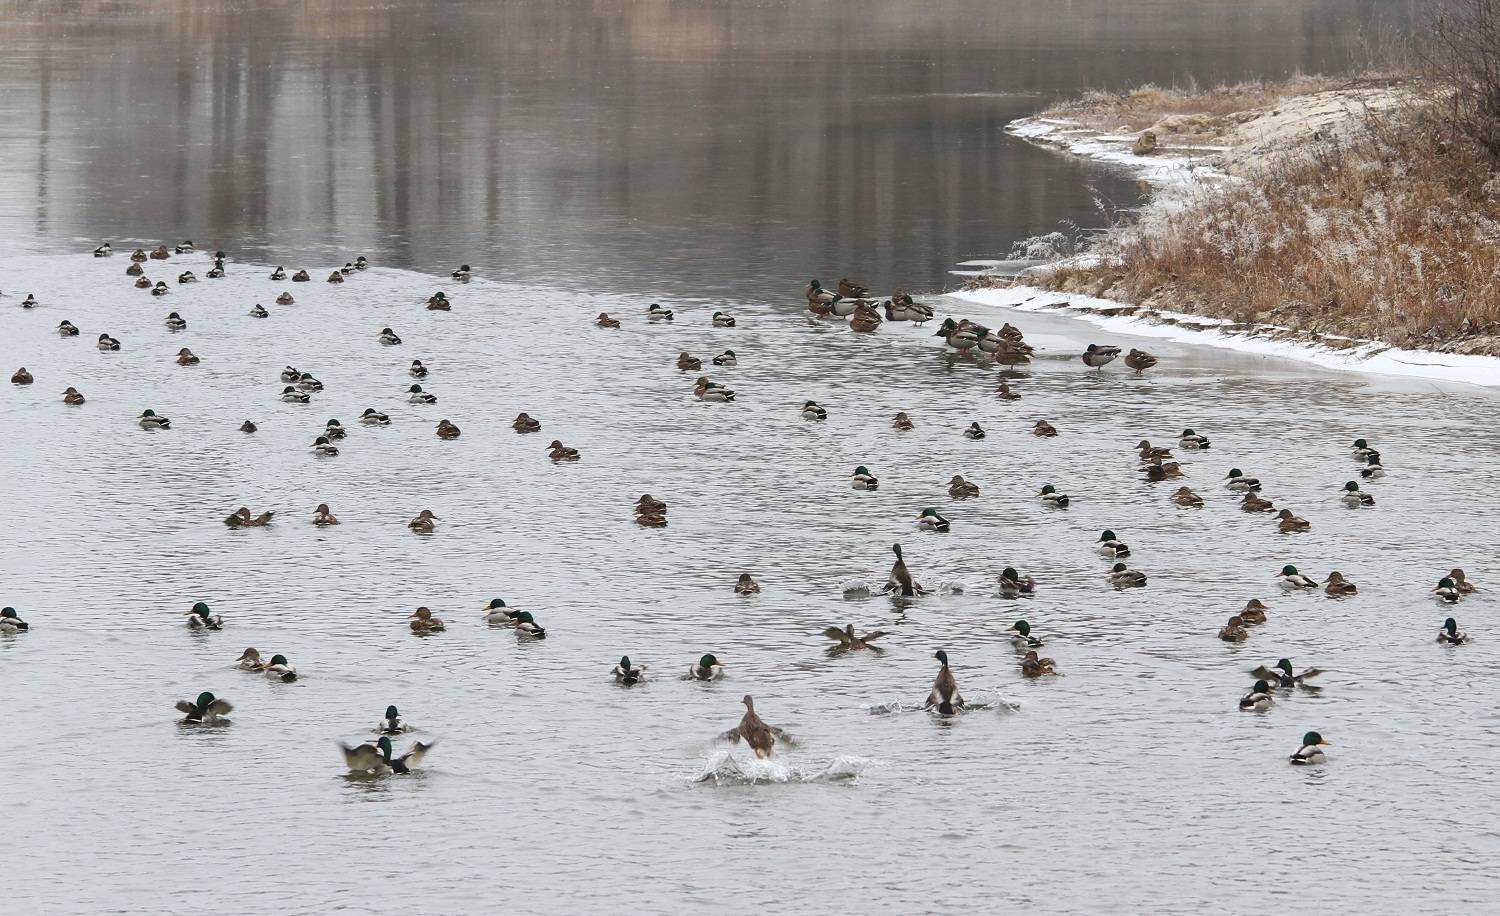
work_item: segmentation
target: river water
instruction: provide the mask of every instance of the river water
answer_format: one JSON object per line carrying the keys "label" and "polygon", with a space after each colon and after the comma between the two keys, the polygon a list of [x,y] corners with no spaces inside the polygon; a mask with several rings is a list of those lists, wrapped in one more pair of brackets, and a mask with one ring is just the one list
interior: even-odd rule
{"label": "river water", "polygon": [[[1481,686],[1496,668],[1492,588],[1444,609],[1426,591],[1453,564],[1493,587],[1496,495],[1472,473],[1496,461],[1493,395],[1110,334],[1162,357],[1146,379],[1086,371],[1076,356],[1100,332],[1056,315],[1016,319],[1042,355],[1001,402],[990,360],[946,355],[928,328],[888,325],[872,336],[808,319],[796,294],[812,273],[938,292],[952,264],[1069,220],[1097,225],[1093,194],[1133,201],[1133,182],[1008,140],[1000,126],[1057,94],[1191,74],[1204,81],[1339,67],[1351,58],[1359,25],[1406,8],[1382,4],[1136,4],[953,4],[915,17],[909,4],[599,3],[420,5],[8,4],[0,66],[0,234],[0,367],[28,366],[37,382],[0,397],[3,596],[33,627],[0,639],[7,911],[183,913],[414,907],[433,912],[931,912],[941,910],[1238,913],[1265,907],[1424,914],[1482,910],[1495,898],[1497,717]],[[96,241],[182,237],[230,251],[229,274],[154,298],[129,286],[124,257],[88,258]],[[335,741],[362,741],[391,702],[436,746],[415,776],[346,778]],[[1213,449],[1182,458],[1205,509],[1180,510],[1135,470],[1135,441],[1170,442],[1185,425],[1213,437]],[[1267,714],[1238,713],[1250,668],[1284,657],[1324,669],[1321,692],[1287,695]],[[738,720],[742,695],[799,741],[767,764],[712,739]],[[1238,465],[1314,526],[1295,536],[1240,511],[1219,480]],[[1378,443],[1390,471],[1371,510],[1338,503],[1356,435]],[[735,404],[699,403],[674,358],[733,348],[740,365],[708,373],[739,391]],[[918,710],[944,648],[966,696],[986,707],[944,722]],[[1115,592],[1091,543],[1108,526],[1131,543],[1148,587]],[[1355,599],[1281,594],[1272,574],[1289,561],[1320,578],[1335,567],[1361,587]],[[1029,619],[1063,677],[1023,681],[1003,629]],[[905,604],[865,593],[884,578],[897,540],[931,596]],[[180,727],[172,703],[207,689],[236,705],[227,728]],[[480,620],[492,596],[534,613],[549,637],[529,642]],[[303,676],[289,685],[233,669],[244,646],[286,654]],[[829,657],[822,628],[883,628],[885,653]],[[1271,620],[1238,646],[1214,632],[1251,596],[1268,602]],[[278,401],[284,364],[311,371],[328,386],[306,407]],[[1310,728],[1333,740],[1326,767],[1292,768],[1285,760]],[[338,458],[314,459],[306,448],[330,416],[351,427]],[[1009,564],[1038,577],[1035,599],[1000,599],[993,580]],[[635,527],[630,506],[645,491],[670,504],[668,529]],[[180,615],[201,599],[228,620],[222,633],[189,633]],[[278,512],[271,527],[231,532],[219,520],[238,505]],[[410,359],[427,362],[435,406],[405,404]],[[645,686],[617,688],[608,670],[622,653],[651,668]],[[405,617],[420,604],[448,620],[446,633],[413,637]],[[210,266],[201,253],[145,265],[153,280]],[[704,651],[727,662],[723,682],[680,679]],[[1478,638],[1454,650],[1433,642],[1448,613]],[[928,505],[953,519],[950,534],[918,534],[912,521]],[[327,270],[361,252],[377,265],[333,287]],[[1033,494],[1050,480],[1075,498],[1067,511],[1044,510]],[[862,463],[883,479],[877,493],[852,491],[847,474]],[[981,484],[979,500],[947,499],[954,472]],[[577,465],[546,460],[551,438],[581,449]],[[314,273],[308,285],[268,281],[275,264]],[[431,537],[404,527],[424,507],[441,516]],[[387,429],[353,425],[367,405],[391,414]],[[147,406],[174,421],[159,433],[133,423]],[[939,313],[1005,319],[934,296]],[[508,428],[522,409],[543,421],[535,437]],[[671,325],[645,321],[653,298],[677,310]],[[758,598],[731,593],[742,570],[761,580]],[[821,425],[798,418],[807,397],[829,409]],[[438,288],[454,300],[451,314],[421,308]],[[472,284],[445,279],[460,260],[478,268]],[[432,435],[441,417],[463,428],[454,442]],[[1059,427],[1056,440],[1028,435],[1038,417]],[[622,318],[618,332],[590,325],[601,309]],[[711,328],[715,308],[738,315],[737,329]],[[197,368],[172,364],[182,345],[203,357]],[[344,524],[309,524],[324,501]],[[118,354],[93,347],[101,331],[122,340]],[[81,408],[59,403],[69,384],[89,398]],[[991,433],[978,443],[959,436],[976,419]]]}

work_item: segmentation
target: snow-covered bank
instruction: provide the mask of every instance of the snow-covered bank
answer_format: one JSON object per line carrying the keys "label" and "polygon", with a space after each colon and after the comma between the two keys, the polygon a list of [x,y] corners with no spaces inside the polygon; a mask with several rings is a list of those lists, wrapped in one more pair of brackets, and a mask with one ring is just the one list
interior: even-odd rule
{"label": "snow-covered bank", "polygon": [[1076,120],[1039,115],[1013,121],[1005,127],[1008,133],[1035,143],[1052,147],[1071,155],[1120,167],[1159,188],[1172,186],[1187,187],[1201,182],[1222,179],[1227,176],[1211,162],[1212,154],[1229,150],[1222,146],[1180,146],[1160,147],[1152,155],[1137,155],[1131,150],[1138,137],[1128,134],[1103,132],[1087,126]]}

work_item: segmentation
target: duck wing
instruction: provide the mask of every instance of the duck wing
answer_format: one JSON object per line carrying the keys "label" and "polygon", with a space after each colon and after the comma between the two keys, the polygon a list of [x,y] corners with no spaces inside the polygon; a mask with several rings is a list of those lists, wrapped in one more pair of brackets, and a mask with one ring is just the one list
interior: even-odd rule
{"label": "duck wing", "polygon": [[184,700],[179,700],[174,705],[175,709],[185,714],[190,715],[194,714],[197,710],[196,706],[191,702]]}
{"label": "duck wing", "polygon": [[384,760],[379,750],[375,745],[366,743],[353,747],[340,742],[340,746],[346,765],[351,772],[361,772],[379,769],[385,765]]}
{"label": "duck wing", "polygon": [[821,632],[825,637],[838,642],[842,645],[848,645],[848,638],[844,630],[837,627],[828,627]]}
{"label": "duck wing", "polygon": [[424,757],[435,746],[436,741],[425,743],[418,741],[413,744],[412,748],[398,759],[402,763],[408,768],[414,768],[419,765]]}
{"label": "duck wing", "polygon": [[878,639],[886,635],[885,631],[876,630],[865,634],[861,637],[861,641],[868,643]]}
{"label": "duck wing", "polygon": [[1295,682],[1300,683],[1307,679],[1315,677],[1323,673],[1321,669],[1315,667],[1310,668],[1294,677]]}
{"label": "duck wing", "polygon": [[1250,673],[1252,677],[1270,682],[1278,682],[1283,673],[1279,669],[1273,670],[1263,665],[1252,669]]}
{"label": "duck wing", "polygon": [[219,716],[226,715],[233,711],[233,705],[222,699],[216,699],[206,707],[207,711]]}

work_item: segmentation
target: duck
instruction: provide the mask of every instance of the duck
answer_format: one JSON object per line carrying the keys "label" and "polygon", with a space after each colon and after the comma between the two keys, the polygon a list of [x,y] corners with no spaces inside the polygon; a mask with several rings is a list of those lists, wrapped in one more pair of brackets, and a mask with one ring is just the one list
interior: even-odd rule
{"label": "duck", "polygon": [[249,316],[255,318],[266,318],[269,316],[269,312],[261,305],[257,303],[249,310]]}
{"label": "duck", "polygon": [[1458,630],[1456,619],[1449,617],[1444,620],[1443,626],[1440,630],[1437,639],[1439,643],[1454,645],[1461,645],[1468,641],[1467,634]]}
{"label": "duck", "polygon": [[139,277],[143,276],[144,272],[142,265],[140,263],[132,262],[127,267],[125,272],[127,276],[134,277]]}
{"label": "duck", "polygon": [[1033,577],[1028,574],[1023,576],[1013,567],[1005,567],[999,577],[999,589],[1002,597],[1012,598],[1033,596],[1035,592],[1035,582]]}
{"label": "duck", "polygon": [[401,338],[389,327],[381,328],[378,337],[379,344],[390,346],[400,345],[402,342]]}
{"label": "duck", "polygon": [[194,244],[191,240],[186,240],[175,247],[175,253],[180,254],[190,253],[196,251]]}
{"label": "duck", "polygon": [[531,417],[528,413],[522,412],[515,419],[512,424],[513,429],[519,433],[532,433],[540,431],[542,427],[539,421]]}
{"label": "duck", "polygon": [[927,507],[917,518],[917,524],[918,528],[925,531],[946,532],[950,530],[950,522],[945,517],[941,516],[935,508]]}
{"label": "duck", "polygon": [[185,347],[180,349],[176,357],[175,362],[180,366],[188,366],[197,365],[202,361],[188,348]]}
{"label": "duck", "polygon": [[715,402],[729,402],[735,400],[735,392],[731,389],[712,382],[705,376],[699,378],[695,384],[694,393],[699,400]]}
{"label": "duck", "polygon": [[1118,558],[1130,557],[1130,548],[1123,542],[1119,540],[1113,530],[1106,529],[1101,534],[1096,543],[1097,552],[1107,557]]}
{"label": "duck", "polygon": [[280,373],[279,377],[282,382],[297,382],[301,377],[301,372],[297,368],[287,365]]}
{"label": "duck", "polygon": [[1456,586],[1459,592],[1464,595],[1471,594],[1477,591],[1477,587],[1468,581],[1466,574],[1463,569],[1455,567],[1448,573],[1448,577],[1454,580]]}
{"label": "duck", "polygon": [[574,448],[565,446],[558,440],[553,440],[549,445],[548,457],[553,461],[578,461],[580,457],[579,451]]}
{"label": "duck", "polygon": [[106,241],[95,249],[93,250],[93,256],[97,258],[112,256],[113,252],[110,243]]}
{"label": "duck", "polygon": [[1324,592],[1331,597],[1345,597],[1357,594],[1357,588],[1354,583],[1348,581],[1337,571],[1332,571],[1324,582]]}
{"label": "duck", "polygon": [[[1013,367],[1029,364],[1032,360],[1032,349],[1027,345],[1007,340],[1001,339],[991,354],[996,362],[1002,365]],[[1012,393],[1005,381],[1001,380],[998,391],[1001,399],[1008,400],[1020,399],[1020,395]]]}
{"label": "duck", "polygon": [[910,296],[900,292],[884,303],[885,315],[886,320],[900,322],[911,322],[919,325],[934,318],[933,308],[924,304],[915,303]]}
{"label": "duck", "polygon": [[879,480],[871,474],[866,466],[860,464],[851,475],[853,489],[865,491],[873,491],[879,489]]}
{"label": "duck", "polygon": [[714,681],[723,678],[725,665],[712,654],[704,654],[695,665],[690,666],[688,674],[689,679],[701,681]]}
{"label": "duck", "polygon": [[177,279],[178,284],[186,284],[198,282],[198,278],[191,270],[180,273]]}
{"label": "duck", "polygon": [[390,420],[388,415],[367,407],[360,416],[360,422],[365,425],[389,425]]}
{"label": "duck", "polygon": [[768,758],[774,755],[775,742],[779,739],[784,743],[789,743],[788,737],[782,729],[766,724],[755,711],[753,697],[747,693],[741,700],[746,709],[739,724],[725,733],[721,737],[734,743],[744,740],[750,747],[758,758]]}
{"label": "duck", "polygon": [[1321,674],[1321,669],[1311,667],[1300,674],[1295,674],[1293,666],[1289,659],[1283,658],[1270,668],[1260,666],[1250,672],[1252,676],[1272,683],[1281,688],[1287,688],[1304,685],[1305,681]]}
{"label": "duck", "polygon": [[240,657],[236,659],[236,665],[239,670],[259,672],[264,670],[265,665],[257,649],[251,647],[245,649]]}
{"label": "duck", "polygon": [[451,303],[443,292],[437,292],[427,300],[425,306],[426,310],[443,311],[451,311]]}
{"label": "duck", "polygon": [[1267,606],[1258,599],[1250,599],[1239,615],[1246,625],[1257,625],[1264,624],[1267,619]]}
{"label": "duck", "polygon": [[406,753],[399,756],[394,755],[392,743],[389,737],[381,736],[375,744],[363,744],[353,747],[340,742],[346,765],[351,773],[371,773],[375,775],[405,775],[411,773],[420,763],[436,742],[423,743],[417,740]]}
{"label": "duck", "polygon": [[1232,468],[1226,476],[1225,481],[1226,488],[1232,491],[1243,492],[1252,492],[1261,490],[1261,482],[1256,478],[1245,476],[1239,468]]}
{"label": "duck", "polygon": [[169,258],[170,254],[166,246],[164,244],[159,246],[151,252],[149,256],[151,259],[164,260]]}
{"label": "duck", "polygon": [[1131,348],[1124,359],[1126,366],[1134,370],[1137,376],[1141,376],[1144,371],[1157,365],[1157,358],[1145,351]]}
{"label": "duck", "polygon": [[1245,493],[1240,505],[1241,509],[1246,512],[1261,512],[1272,511],[1274,508],[1273,502],[1262,498],[1252,491]]}
{"label": "duck", "polygon": [[617,329],[621,327],[620,321],[608,315],[607,312],[601,312],[595,320],[595,325],[601,328],[610,329]]}
{"label": "duck", "polygon": [[153,289],[154,287],[152,281],[141,272],[133,285],[136,289]]}
{"label": "duck", "polygon": [[1296,566],[1289,564],[1283,567],[1279,575],[1283,587],[1289,589],[1316,588],[1318,583],[1299,572]]}
{"label": "duck", "polygon": [[1275,704],[1268,682],[1264,680],[1257,680],[1249,692],[1242,697],[1239,702],[1239,710],[1246,711],[1263,712],[1268,710]]}
{"label": "duck", "polygon": [[1374,506],[1375,502],[1373,495],[1361,491],[1357,482],[1353,481],[1347,481],[1343,488],[1342,500],[1346,506],[1353,508]]}
{"label": "duck", "polygon": [[275,303],[279,305],[293,305],[295,300],[289,292],[284,292],[277,296]]}
{"label": "duck", "polygon": [[331,441],[337,441],[345,439],[347,435],[347,431],[336,418],[331,418],[325,426],[324,435],[328,437]]}
{"label": "duck", "polygon": [[268,679],[289,683],[294,681],[298,678],[297,671],[289,663],[285,655],[277,654],[272,657],[263,670]]}
{"label": "duck", "polygon": [[872,306],[862,305],[854,313],[850,321],[850,330],[861,333],[870,333],[876,331],[882,323],[882,319]]}
{"label": "duck", "polygon": [[968,481],[961,475],[954,475],[950,480],[948,491],[951,498],[958,499],[974,498],[980,496],[980,486]]}
{"label": "duck", "polygon": [[824,629],[822,633],[825,637],[838,643],[831,651],[841,651],[871,649],[876,649],[870,643],[886,635],[884,631],[874,630],[861,635],[856,635],[853,624],[849,623],[845,628],[829,627]]}
{"label": "duck", "polygon": [[417,608],[409,617],[409,628],[414,634],[423,635],[430,633],[441,632],[446,629],[445,622],[440,618],[436,617],[428,607],[423,606]]}
{"label": "duck", "polygon": [[1289,509],[1283,508],[1277,513],[1278,529],[1281,533],[1289,533],[1309,531],[1311,527],[1310,522],[1292,513]]}
{"label": "duck", "polygon": [[869,293],[868,288],[852,281],[847,278],[842,278],[838,281],[837,290],[840,295],[846,298],[862,299],[867,297]]}
{"label": "duck", "polygon": [[420,384],[413,384],[408,389],[409,394],[408,403],[428,405],[437,403],[437,397],[424,391]]}
{"label": "duck", "polygon": [[175,709],[185,714],[184,723],[201,724],[209,725],[218,723],[234,709],[229,702],[215,697],[214,693],[205,691],[199,695],[195,701],[180,700],[175,703]]}
{"label": "duck", "polygon": [[1057,491],[1054,485],[1048,483],[1043,486],[1039,494],[1039,499],[1047,506],[1053,508],[1067,508],[1071,502],[1068,495]]}
{"label": "duck", "polygon": [[322,527],[336,525],[340,524],[339,519],[332,514],[328,504],[324,503],[320,503],[316,508],[312,523],[316,526]]}
{"label": "duck", "polygon": [[354,265],[355,270],[360,271],[367,269],[369,266],[369,262],[365,256],[361,255],[356,258]]}
{"label": "duck", "polygon": [[120,342],[107,333],[103,333],[98,337],[97,347],[100,351],[115,352],[119,351],[121,348]]}
{"label": "duck", "polygon": [[171,290],[164,281],[157,281],[151,291],[153,296],[164,296],[170,294]]}
{"label": "duck", "polygon": [[85,403],[85,398],[76,388],[69,386],[63,393],[63,402],[67,405],[77,406]]}
{"label": "duck", "polygon": [[432,533],[435,529],[435,521],[440,519],[429,509],[423,509],[416,517],[409,522],[407,527],[411,530],[420,533]]}
{"label": "duck", "polygon": [[1141,468],[1149,482],[1159,482],[1171,479],[1181,479],[1184,475],[1178,462],[1163,462],[1159,456],[1146,461]]}
{"label": "duck", "polygon": [[634,666],[628,656],[622,656],[618,664],[613,668],[612,673],[616,683],[626,686],[632,686],[644,680],[647,666]]}
{"label": "duck", "polygon": [[807,400],[802,408],[801,415],[804,420],[815,421],[822,421],[827,419],[827,411],[815,401]]}
{"label": "duck", "polygon": [[338,448],[332,444],[328,437],[319,435],[310,448],[316,457],[336,457],[339,453]]}
{"label": "duck", "polygon": [[414,359],[408,369],[408,374],[412,377],[418,379],[422,379],[427,377],[429,373],[427,369],[420,359]]}
{"label": "duck", "polygon": [[1016,634],[1010,638],[1011,645],[1018,650],[1040,649],[1044,646],[1043,640],[1032,634],[1030,624],[1023,619],[1016,622],[1005,631]]}
{"label": "duck", "polygon": [[734,587],[734,594],[745,596],[761,593],[761,587],[749,573],[742,573],[738,578]]}
{"label": "duck", "polygon": [[1145,574],[1135,570],[1128,569],[1124,563],[1115,563],[1112,567],[1108,577],[1111,584],[1117,588],[1144,587],[1147,583],[1147,578]]}
{"label": "duck", "polygon": [[503,599],[493,598],[484,609],[484,620],[491,625],[514,625],[520,612],[509,607]]}
{"label": "duck", "polygon": [[462,282],[467,282],[471,277],[471,269],[469,265],[465,264],[456,269],[451,274],[452,279]]}
{"label": "duck", "polygon": [[737,356],[733,350],[727,349],[720,354],[712,358],[712,364],[716,366],[725,367],[737,367]]}
{"label": "duck", "polygon": [[893,428],[898,430],[907,431],[914,429],[914,424],[906,412],[902,411],[896,414],[892,424]]}
{"label": "duck", "polygon": [[1121,348],[1112,346],[1102,346],[1090,343],[1081,357],[1083,363],[1090,368],[1095,368],[1102,371],[1102,367],[1120,356]]}
{"label": "duck", "polygon": [[997,396],[1002,400],[1019,400],[1022,396],[1011,389],[1006,381],[1002,379],[999,383],[997,391]]}
{"label": "duck", "polygon": [[1038,653],[1034,650],[1028,650],[1020,663],[1022,677],[1033,678],[1058,674],[1054,669],[1055,661],[1050,658],[1039,657]]}
{"label": "duck", "polygon": [[12,384],[24,386],[29,385],[34,383],[34,376],[25,367],[21,367],[12,375],[10,380]]}
{"label": "duck", "polygon": [[1189,487],[1183,486],[1173,493],[1172,498],[1173,502],[1178,506],[1194,508],[1201,508],[1204,504],[1203,499],[1192,491]]}
{"label": "duck", "polygon": [[700,359],[692,356],[685,351],[681,351],[675,365],[679,371],[700,371],[702,367],[702,363]]}
{"label": "duck", "polygon": [[411,730],[410,726],[405,723],[401,717],[398,708],[394,705],[388,705],[382,718],[375,730],[378,734],[389,735],[401,734]]}
{"label": "duck", "polygon": [[141,428],[151,430],[164,430],[170,428],[170,419],[165,417],[156,415],[154,411],[150,409],[146,409],[137,419]]}
{"label": "duck", "polygon": [[1230,618],[1226,626],[1218,630],[1218,638],[1223,641],[1230,642],[1242,642],[1248,639],[1249,634],[1244,621],[1240,616],[1236,615]]}
{"label": "duck", "polygon": [[270,276],[269,279],[273,281],[284,281],[287,276],[283,266],[277,266]]}
{"label": "duck", "polygon": [[637,515],[665,515],[668,507],[666,503],[655,499],[649,494],[642,494],[634,505],[634,510]]}
{"label": "duck", "polygon": [[712,318],[712,326],[719,328],[732,328],[736,327],[736,319],[730,314],[720,311],[714,311]]}
{"label": "duck", "polygon": [[803,291],[811,309],[815,303],[829,305],[843,298],[836,293],[824,289],[816,278],[809,281]]}
{"label": "duck", "polygon": [[80,335],[79,329],[67,320],[63,320],[56,329],[59,336],[66,337],[75,337]]}
{"label": "duck", "polygon": [[1369,444],[1365,438],[1357,438],[1352,445],[1352,454],[1357,459],[1364,460],[1371,452],[1375,451]]}
{"label": "duck", "polygon": [[1366,466],[1360,469],[1360,476],[1365,479],[1380,479],[1386,476],[1380,461],[1380,455],[1376,452],[1371,452],[1366,459]]}
{"label": "duck", "polygon": [[1326,756],[1320,747],[1332,744],[1315,731],[1309,731],[1303,736],[1301,747],[1289,757],[1290,761],[1293,765],[1320,765],[1326,762]]}
{"label": "duck", "polygon": [[1033,436],[1050,438],[1058,436],[1058,432],[1050,423],[1044,420],[1038,420],[1033,429]]}
{"label": "duck", "polygon": [[310,402],[310,395],[304,392],[300,392],[293,386],[289,385],[285,386],[280,396],[280,400],[284,402],[291,403],[306,404]]}
{"label": "duck", "polygon": [[198,630],[212,630],[217,631],[222,629],[223,621],[220,615],[211,612],[209,606],[203,602],[196,602],[186,616],[186,622],[189,629]]}
{"label": "duck", "polygon": [[252,517],[249,509],[242,506],[225,519],[225,524],[231,528],[254,527],[262,527],[269,525],[275,513],[271,511],[263,512],[260,516]]}
{"label": "duck", "polygon": [[1199,435],[1191,428],[1185,428],[1179,438],[1178,443],[1180,447],[1186,450],[1200,450],[1210,448],[1210,440],[1206,437]]}
{"label": "duck", "polygon": [[436,428],[436,434],[439,439],[450,440],[458,438],[461,434],[460,428],[447,419],[441,419]]}
{"label": "duck", "polygon": [[307,372],[302,372],[296,381],[298,389],[306,391],[320,391],[324,390],[324,385],[311,374]]}
{"label": "duck", "polygon": [[976,420],[970,424],[962,433],[963,437],[970,440],[981,440],[986,437],[986,433],[979,425]]}
{"label": "duck", "polygon": [[966,320],[962,323],[956,322],[951,318],[946,318],[936,332],[932,336],[944,337],[946,345],[962,353],[969,351],[978,345],[982,332]]}
{"label": "duck", "polygon": [[647,313],[648,319],[652,321],[673,321],[673,312],[656,303],[651,303],[648,308]]}
{"label": "duck", "polygon": [[0,633],[15,633],[29,630],[29,625],[24,619],[20,618],[17,611],[12,607],[6,607],[0,610]]}
{"label": "duck", "polygon": [[946,716],[954,715],[965,708],[965,703],[957,687],[956,680],[949,666],[949,660],[945,650],[938,650],[933,657],[940,663],[940,668],[925,704],[925,708]]}
{"label": "duck", "polygon": [[888,577],[887,584],[882,588],[882,593],[890,593],[896,590],[903,597],[911,597],[926,594],[925,590],[913,579],[904,561],[902,550],[900,544],[895,544],[892,548],[896,558]]}
{"label": "duck", "polygon": [[130,257],[132,262],[143,262],[147,260],[148,256],[144,249],[140,248],[136,248],[132,253]]}
{"label": "duck", "polygon": [[1171,448],[1153,446],[1149,440],[1143,439],[1136,446],[1141,462],[1146,462],[1156,459],[1166,459],[1172,457]]}
{"label": "duck", "polygon": [[292,277],[292,282],[310,282],[310,275],[306,269],[299,269]]}

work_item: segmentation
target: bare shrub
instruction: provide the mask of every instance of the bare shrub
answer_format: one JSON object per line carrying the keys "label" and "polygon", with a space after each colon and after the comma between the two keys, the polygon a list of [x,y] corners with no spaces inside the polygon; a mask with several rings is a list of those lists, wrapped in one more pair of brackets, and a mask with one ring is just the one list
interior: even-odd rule
{"label": "bare shrub", "polygon": [[1486,154],[1492,164],[1500,162],[1500,0],[1443,0],[1438,7],[1429,35],[1419,48],[1422,73],[1431,87],[1441,96],[1449,124],[1457,134],[1477,144]]}

